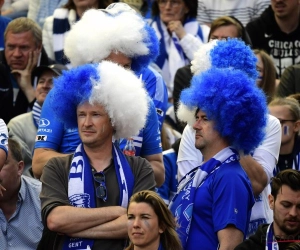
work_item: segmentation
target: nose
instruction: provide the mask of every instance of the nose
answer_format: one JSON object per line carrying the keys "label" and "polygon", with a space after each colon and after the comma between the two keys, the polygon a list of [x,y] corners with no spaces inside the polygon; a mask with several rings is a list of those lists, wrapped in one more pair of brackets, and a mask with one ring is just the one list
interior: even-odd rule
{"label": "nose", "polygon": [[290,210],[289,211],[289,215],[293,217],[296,217],[297,215],[297,207],[296,206],[292,206]]}
{"label": "nose", "polygon": [[135,228],[139,228],[140,226],[140,219],[139,218],[135,218],[134,220],[133,227]]}
{"label": "nose", "polygon": [[171,8],[172,6],[172,5],[171,1],[167,1],[165,7],[166,8]]}
{"label": "nose", "polygon": [[198,121],[197,119],[193,125],[193,129],[196,130],[201,130],[202,128],[201,119],[198,119]]}
{"label": "nose", "polygon": [[17,57],[22,55],[21,50],[20,49],[16,47],[13,51],[12,54],[13,56]]}
{"label": "nose", "polygon": [[87,127],[91,126],[92,122],[92,120],[91,116],[87,114],[85,117],[84,124],[85,127]]}

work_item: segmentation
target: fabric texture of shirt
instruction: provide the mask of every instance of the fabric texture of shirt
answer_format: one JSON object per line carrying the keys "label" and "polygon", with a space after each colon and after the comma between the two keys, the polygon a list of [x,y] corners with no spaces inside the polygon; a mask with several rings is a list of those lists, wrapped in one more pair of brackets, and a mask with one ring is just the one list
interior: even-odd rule
{"label": "fabric texture of shirt", "polygon": [[[199,249],[199,246],[205,246],[205,250],[213,250],[217,249],[219,244],[217,232],[225,228],[229,225],[233,225],[245,235],[248,227],[251,211],[254,201],[251,185],[248,177],[238,161],[234,161],[221,166],[207,176],[203,183],[197,188],[194,200],[194,206],[190,228],[185,250]],[[187,195],[184,186],[174,198],[170,208],[174,216],[176,212],[174,209],[178,207],[182,197]]]}
{"label": "fabric texture of shirt", "polygon": [[219,17],[224,16],[232,16],[236,17],[240,21],[241,21],[244,26],[249,22],[260,15],[270,4],[270,0],[242,0],[244,1],[236,0],[198,0],[197,21],[201,24],[206,23],[210,23]]}
{"label": "fabric texture of shirt", "polygon": [[1,209],[0,210],[0,249],[11,250],[35,250],[42,236],[43,226],[41,218],[41,205],[40,201],[39,196],[41,189],[41,182],[29,177],[21,176],[21,186],[19,192],[16,210],[12,217],[7,221]]}

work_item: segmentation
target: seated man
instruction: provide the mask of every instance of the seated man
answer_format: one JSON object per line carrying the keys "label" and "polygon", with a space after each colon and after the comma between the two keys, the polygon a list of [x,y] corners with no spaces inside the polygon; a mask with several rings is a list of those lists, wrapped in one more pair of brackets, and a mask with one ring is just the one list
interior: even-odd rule
{"label": "seated man", "polygon": [[0,249],[22,249],[35,250],[41,238],[43,227],[41,217],[41,208],[39,196],[41,189],[41,183],[33,178],[27,177],[22,175],[24,164],[21,152],[21,148],[17,141],[10,138],[8,141],[8,156],[3,168],[0,173],[0,183],[5,189],[3,192],[3,196],[0,195],[0,220],[1,224],[0,237]]}
{"label": "seated man", "polygon": [[[43,222],[50,232],[46,230],[38,249],[108,249],[113,250],[124,249],[127,236],[127,222],[126,209],[131,195],[139,191],[147,189],[154,190],[156,184],[151,166],[144,158],[125,156],[112,141],[113,135],[116,139],[123,138],[128,138],[139,131],[145,124],[148,108],[147,94],[141,81],[131,72],[113,63],[105,61],[99,64],[88,64],[66,71],[56,80],[53,88],[47,97],[56,117],[65,124],[66,128],[73,129],[77,126],[81,142],[77,147],[74,154],[63,157],[54,157],[45,165],[41,179],[43,184],[41,194],[42,214]],[[137,110],[135,102],[131,102],[132,98],[140,104]],[[64,95],[68,89],[68,96]],[[129,95],[122,95],[129,92]],[[49,234],[54,236],[49,238]]]}
{"label": "seated man", "polygon": [[38,127],[40,118],[41,110],[45,99],[48,93],[52,89],[53,83],[53,77],[56,77],[60,75],[62,70],[67,68],[63,65],[56,64],[48,66],[45,65],[36,67],[33,71],[32,77],[37,77],[37,85],[35,91],[35,100],[32,111],[17,116],[11,119],[7,126],[10,130],[10,134],[17,138],[21,144],[23,149],[23,155],[26,155],[25,164],[31,166],[32,156],[33,151]]}
{"label": "seated man", "polygon": [[[300,238],[300,216],[299,212],[300,202],[300,175],[299,171],[290,169],[279,172],[276,176],[272,178],[271,189],[271,193],[269,196],[269,205],[273,212],[274,219],[272,224],[264,224],[259,227],[255,234],[235,248],[235,250],[249,250],[282,249],[287,249],[286,247],[293,242],[299,242]],[[288,248],[292,250],[297,248]]]}
{"label": "seated man", "polygon": [[35,22],[28,18],[22,17],[14,20],[9,23],[4,33],[5,45],[4,51],[0,51],[0,99],[0,116],[7,124],[10,119],[31,109],[35,101],[35,93],[31,78],[32,71],[36,65],[48,65],[54,63],[49,60],[46,53],[42,48],[42,32],[39,26]]}

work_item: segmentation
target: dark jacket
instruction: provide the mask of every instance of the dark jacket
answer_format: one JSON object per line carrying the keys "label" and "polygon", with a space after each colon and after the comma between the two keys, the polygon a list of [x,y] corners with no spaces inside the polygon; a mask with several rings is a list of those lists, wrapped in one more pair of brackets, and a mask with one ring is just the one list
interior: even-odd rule
{"label": "dark jacket", "polygon": [[280,83],[277,89],[276,94],[277,96],[282,97],[286,97],[292,94],[300,93],[300,65],[298,64],[290,66],[284,71],[282,77],[281,75]]}
{"label": "dark jacket", "polygon": [[[15,105],[13,105],[13,84],[11,80],[12,74],[10,74],[10,69],[7,63],[5,58],[4,51],[0,51],[0,116],[7,124],[10,119],[20,114],[25,113],[30,109],[31,109],[33,105],[35,100],[33,102],[29,103],[23,91],[19,90],[16,100]],[[54,60],[49,59],[44,49],[42,49],[42,53],[40,65],[50,65],[54,63]]]}
{"label": "dark jacket", "polygon": [[251,39],[252,43],[254,49],[262,49],[266,51],[273,58],[276,68],[278,76],[279,78],[283,73],[284,69],[291,65],[295,64],[300,62],[300,18],[297,29],[292,32],[288,34],[281,31],[275,19],[274,13],[270,5],[262,14],[260,17],[252,21],[247,24],[246,29]]}

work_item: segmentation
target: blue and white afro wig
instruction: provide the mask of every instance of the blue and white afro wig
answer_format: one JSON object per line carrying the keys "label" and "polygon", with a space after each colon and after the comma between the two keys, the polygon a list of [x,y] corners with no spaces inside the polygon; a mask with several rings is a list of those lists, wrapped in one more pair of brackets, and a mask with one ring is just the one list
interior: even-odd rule
{"label": "blue and white afro wig", "polygon": [[80,66],[64,72],[59,78],[54,79],[54,86],[47,96],[57,118],[64,123],[67,128],[77,128],[77,117],[76,112],[77,106],[85,102],[92,104],[101,104],[105,109],[108,114],[115,129],[115,138],[126,138],[138,134],[139,130],[143,128],[145,124],[148,112],[148,95],[141,80],[136,77],[133,72],[111,62],[105,61],[98,64],[88,64]]}
{"label": "blue and white afro wig", "polygon": [[195,75],[199,74],[213,67],[222,68],[230,68],[239,69],[243,71],[250,77],[256,80],[258,76],[258,73],[256,69],[256,65],[257,59],[251,48],[247,45],[241,40],[237,38],[229,38],[226,40],[213,40],[206,44],[201,45],[199,49],[194,55],[194,60],[190,63],[192,64],[191,69],[192,73]]}
{"label": "blue and white afro wig", "polygon": [[181,120],[186,121],[192,126],[195,121],[195,116],[197,108],[206,113],[207,117],[215,122],[215,128],[223,138],[227,140],[229,144],[238,150],[248,154],[258,146],[264,140],[267,117],[267,108],[266,99],[263,91],[256,86],[253,79],[249,77],[241,70],[230,68],[212,68],[192,78],[191,86],[183,91],[180,98],[181,106],[185,106],[185,111],[177,115]]}
{"label": "blue and white afro wig", "polygon": [[132,70],[139,73],[142,68],[146,67],[158,56],[159,50],[159,42],[154,29],[143,19],[144,18],[128,5],[124,3],[113,3],[105,9],[91,9],[85,12],[80,20],[74,24],[66,37],[64,47],[64,52],[70,61],[72,66],[78,66],[87,63],[96,63],[101,61],[109,56],[111,52],[120,52],[132,59]]}

